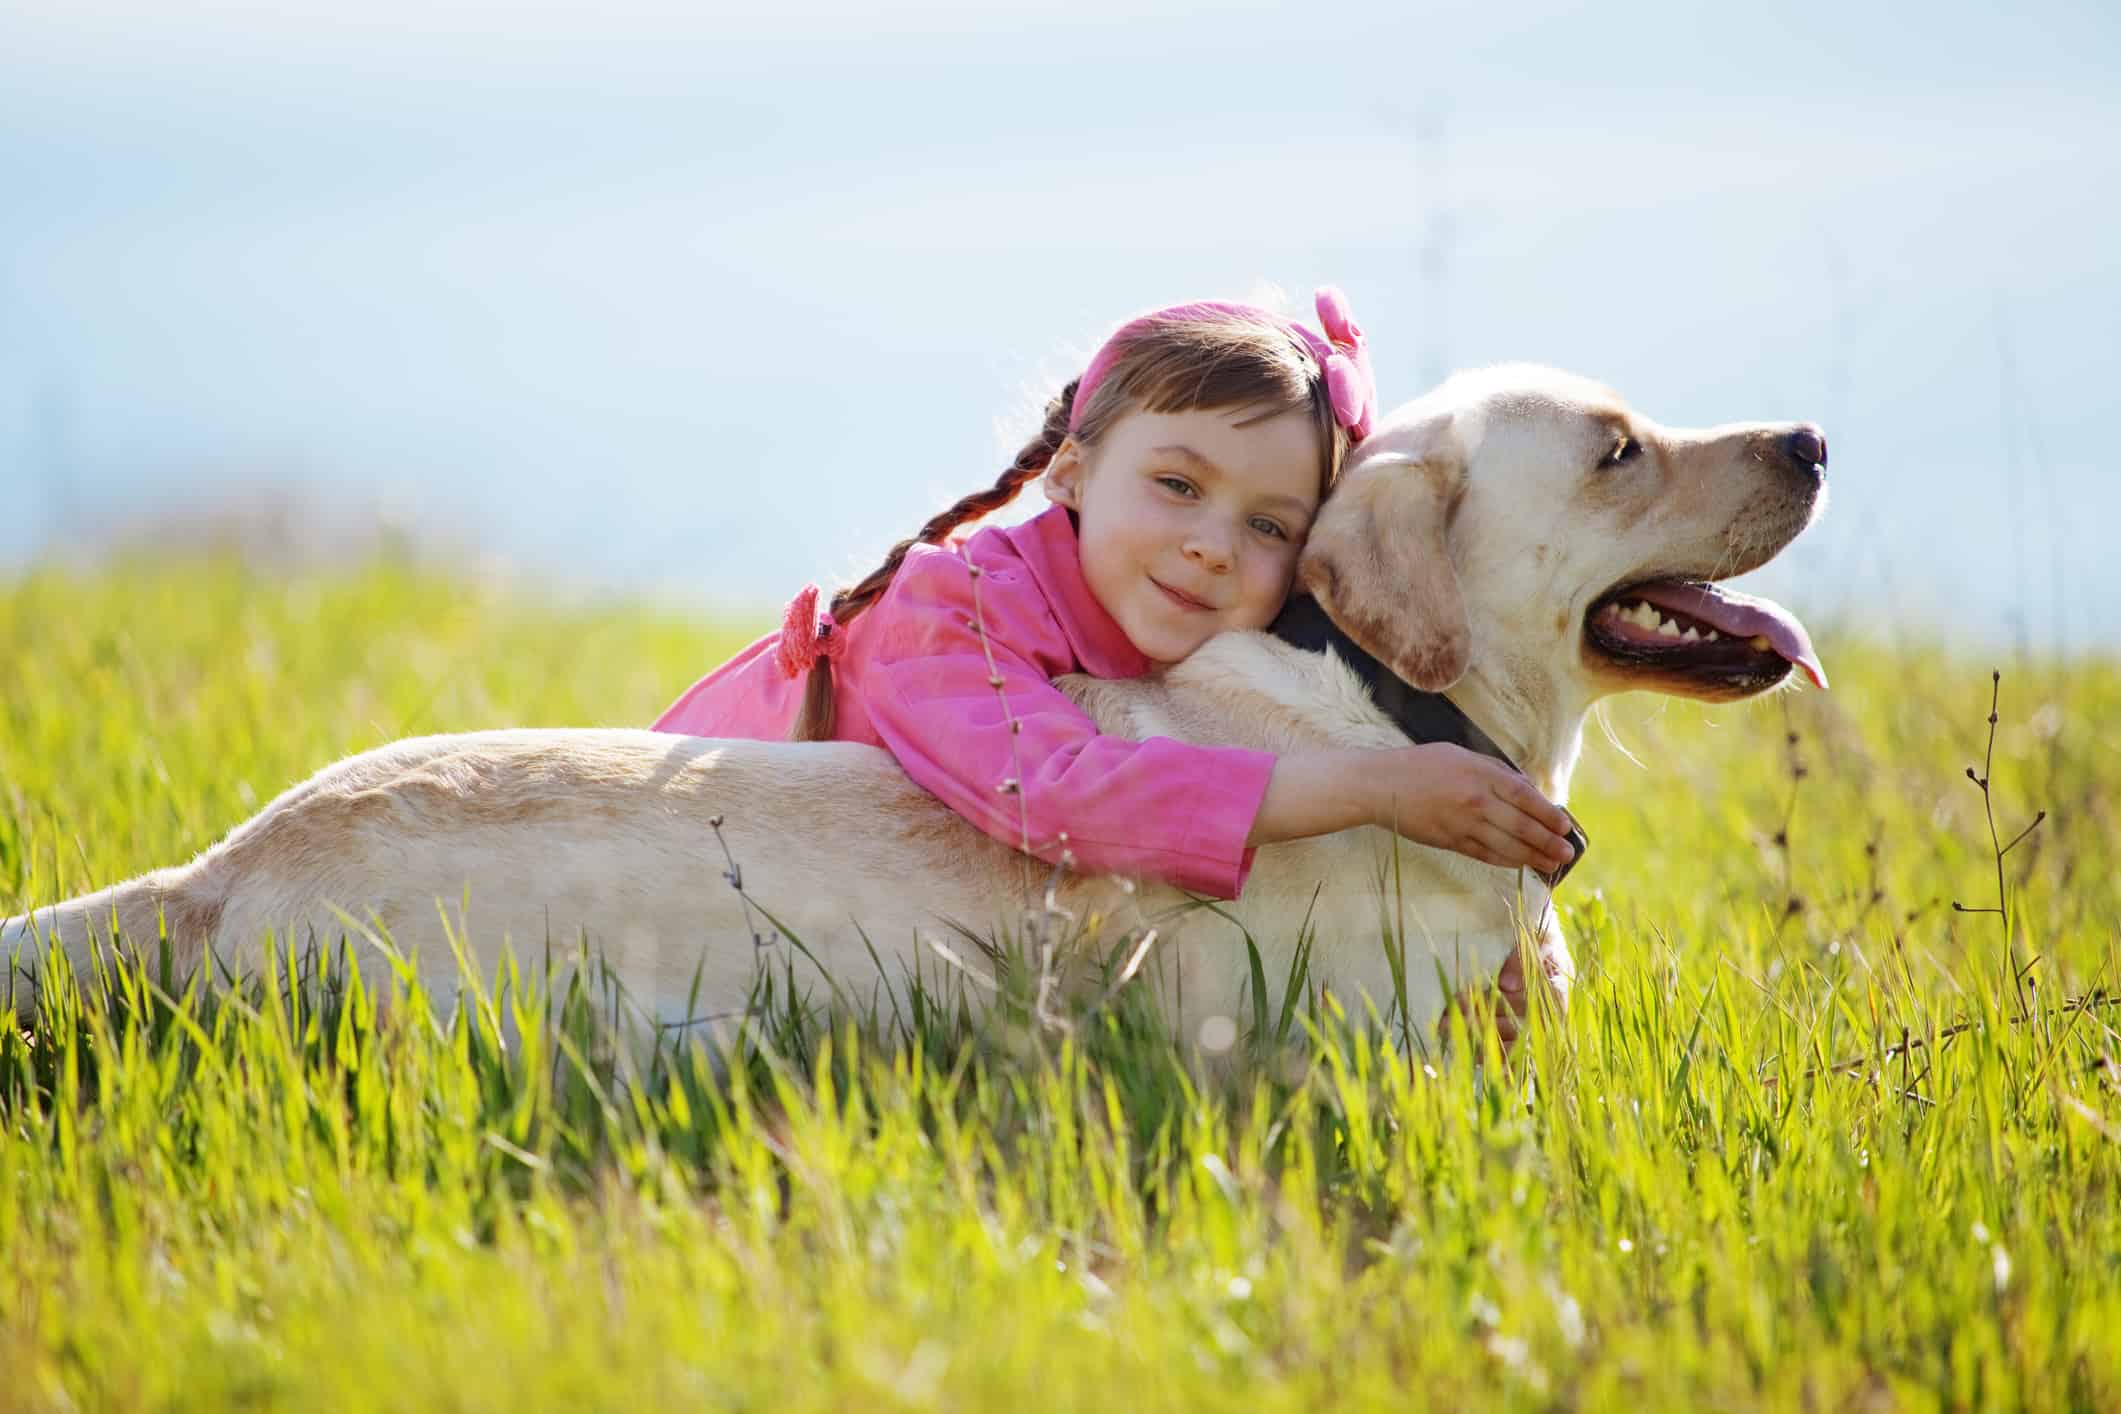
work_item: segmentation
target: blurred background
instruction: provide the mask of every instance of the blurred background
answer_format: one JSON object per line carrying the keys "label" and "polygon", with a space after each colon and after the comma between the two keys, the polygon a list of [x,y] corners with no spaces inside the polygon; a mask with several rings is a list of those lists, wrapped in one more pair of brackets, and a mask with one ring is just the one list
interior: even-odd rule
{"label": "blurred background", "polygon": [[367,553],[381,538],[565,591],[615,591],[746,615],[771,613],[805,579],[855,575],[947,500],[992,480],[1053,390],[1122,315],[1182,298],[1342,284],[1372,338],[1385,401],[1409,398],[1456,366],[1528,358],[1602,377],[1663,422],[1813,418],[1829,432],[1833,502],[1827,520],[1752,584],[1814,621],[2035,650],[2121,646],[2120,490],[2110,470],[2121,323],[2121,12],[2110,6],[1499,4],[1166,7],[786,0],[771,6],[391,0],[328,9],[220,0],[0,0],[0,572],[225,537],[291,563]]}

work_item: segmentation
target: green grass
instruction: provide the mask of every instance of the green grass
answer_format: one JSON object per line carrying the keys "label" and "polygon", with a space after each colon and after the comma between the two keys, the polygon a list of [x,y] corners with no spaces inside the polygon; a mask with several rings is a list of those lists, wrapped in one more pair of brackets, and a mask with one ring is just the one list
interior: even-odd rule
{"label": "green grass", "polygon": [[[189,990],[150,963],[0,1028],[0,1406],[58,1408],[1149,1408],[1200,1405],[2121,1407],[2121,1011],[2068,1004],[2121,988],[2119,664],[2005,662],[1991,779],[2001,840],[2050,812],[2006,860],[2016,965],[1994,914],[1997,868],[1981,791],[1991,664],[1930,648],[1889,650],[1823,635],[1836,688],[1723,709],[1631,698],[1608,713],[1633,766],[1593,727],[1575,798],[1596,845],[1563,897],[1583,979],[1567,1017],[1543,1016],[1507,1068],[1463,1045],[1425,1067],[1323,1014],[1301,1045],[1256,1038],[1237,1063],[1197,1064],[1131,989],[1058,1034],[1009,1001],[977,1024],[948,1009],[861,1015],[833,1027],[780,987],[769,1026],[723,1075],[675,1042],[637,1066],[614,1047],[596,986],[529,974],[460,1009],[455,978],[415,978],[389,1006],[344,980]],[[573,609],[383,566],[292,586],[219,567],[29,580],[0,589],[0,912],[183,859],[328,759],[402,735],[512,724],[640,724],[744,636],[622,606]]]}

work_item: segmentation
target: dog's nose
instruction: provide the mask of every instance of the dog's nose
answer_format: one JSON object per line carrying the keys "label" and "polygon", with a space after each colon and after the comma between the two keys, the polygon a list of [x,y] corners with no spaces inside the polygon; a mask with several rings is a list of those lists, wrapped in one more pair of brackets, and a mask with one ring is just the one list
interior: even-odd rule
{"label": "dog's nose", "polygon": [[1824,469],[1828,459],[1826,442],[1822,430],[1812,424],[1803,424],[1788,434],[1784,441],[1784,447],[1791,460],[1803,471],[1815,467]]}

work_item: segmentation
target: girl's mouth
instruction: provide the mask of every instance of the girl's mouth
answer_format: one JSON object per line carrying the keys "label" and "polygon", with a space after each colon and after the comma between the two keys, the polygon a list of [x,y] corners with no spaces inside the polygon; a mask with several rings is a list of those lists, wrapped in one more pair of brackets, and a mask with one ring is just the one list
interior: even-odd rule
{"label": "girl's mouth", "polygon": [[1151,582],[1176,604],[1185,609],[1200,612],[1212,611],[1212,606],[1152,578]]}

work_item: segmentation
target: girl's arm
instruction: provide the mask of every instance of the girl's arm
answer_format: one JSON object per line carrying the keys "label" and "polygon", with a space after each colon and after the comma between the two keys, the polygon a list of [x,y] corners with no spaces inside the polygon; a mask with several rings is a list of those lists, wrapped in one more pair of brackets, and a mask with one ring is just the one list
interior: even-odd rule
{"label": "girl's arm", "polygon": [[858,692],[873,731],[911,778],[990,836],[1051,862],[1065,853],[1082,873],[1142,874],[1219,898],[1237,898],[1253,863],[1246,837],[1267,791],[1275,756],[1243,748],[1200,746],[1161,737],[1140,741],[1102,734],[1093,720],[1051,683],[1056,674],[1077,670],[1072,648],[1029,569],[988,563],[977,610],[985,640],[975,623],[970,577],[955,553],[917,550],[908,554],[890,588],[864,613],[863,630],[838,670]]}
{"label": "girl's arm", "polygon": [[1246,844],[1252,846],[1313,836],[1365,825],[1392,829],[1409,840],[1457,852],[1492,865],[1553,870],[1572,857],[1567,817],[1520,773],[1499,762],[1452,744],[1433,743],[1388,749],[1307,749],[1278,757]]}
{"label": "girl's arm", "polygon": [[981,608],[988,641],[975,628],[969,576],[954,553],[910,553],[891,587],[868,611],[868,631],[849,655],[874,731],[913,779],[991,836],[1052,862],[1065,850],[1085,873],[1142,873],[1215,897],[1234,898],[1242,890],[1256,845],[1371,824],[1496,865],[1556,867],[1569,857],[1566,818],[1512,768],[1452,745],[1302,751],[1280,756],[1245,749],[1107,736],[1049,681],[1076,664],[1029,574],[988,573]]}

